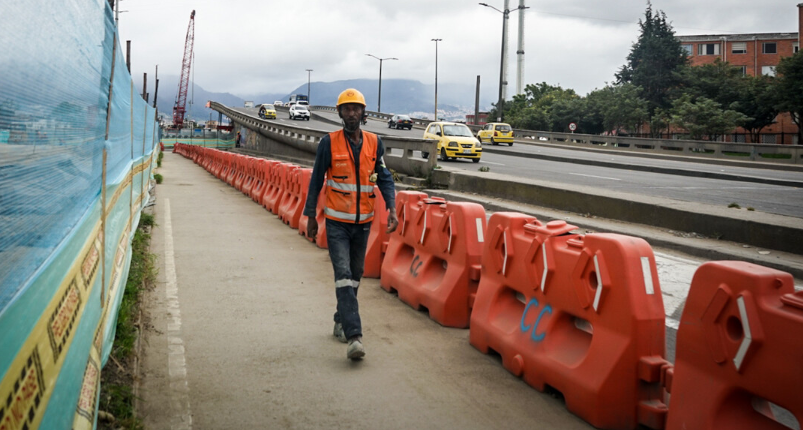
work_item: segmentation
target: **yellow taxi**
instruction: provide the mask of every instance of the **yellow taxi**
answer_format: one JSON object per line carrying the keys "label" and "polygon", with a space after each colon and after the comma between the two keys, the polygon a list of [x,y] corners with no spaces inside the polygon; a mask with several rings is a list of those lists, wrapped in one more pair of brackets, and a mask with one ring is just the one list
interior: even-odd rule
{"label": "yellow taxi", "polygon": [[487,123],[477,134],[477,139],[481,142],[489,142],[494,145],[505,143],[512,147],[513,143],[513,130],[509,124],[503,123]]}
{"label": "yellow taxi", "polygon": [[277,119],[277,114],[274,105],[270,104],[262,104],[259,108],[259,117],[263,119]]}
{"label": "yellow taxi", "polygon": [[[470,129],[464,124],[448,122],[434,122],[429,124],[424,133],[423,139],[432,139],[438,141],[437,148],[439,159],[445,161],[454,158],[466,158],[470,159],[475,163],[479,163],[482,153],[481,145],[473,135]],[[429,153],[423,153],[424,158],[428,158]]]}

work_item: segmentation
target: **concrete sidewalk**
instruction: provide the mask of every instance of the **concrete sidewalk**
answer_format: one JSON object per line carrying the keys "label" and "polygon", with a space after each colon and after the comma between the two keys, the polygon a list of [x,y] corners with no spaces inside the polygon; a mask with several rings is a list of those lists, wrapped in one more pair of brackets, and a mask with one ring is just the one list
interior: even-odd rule
{"label": "concrete sidewalk", "polygon": [[166,152],[161,172],[165,182],[156,187],[156,227],[153,231],[152,250],[159,258],[159,283],[144,299],[144,332],[140,413],[148,429],[307,428],[498,428],[591,429],[589,425],[567,411],[561,401],[536,391],[503,369],[498,358],[481,354],[468,343],[468,330],[444,328],[380,288],[378,280],[365,279],[359,293],[367,356],[361,363],[346,360],[346,347],[331,335],[335,299],[332,270],[327,251],[317,248],[247,197],[183,157]]}

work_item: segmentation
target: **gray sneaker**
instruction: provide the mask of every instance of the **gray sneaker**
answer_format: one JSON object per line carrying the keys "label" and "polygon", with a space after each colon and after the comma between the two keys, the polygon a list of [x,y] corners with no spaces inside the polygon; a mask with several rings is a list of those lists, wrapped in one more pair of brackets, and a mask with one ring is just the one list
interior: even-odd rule
{"label": "gray sneaker", "polygon": [[362,359],[365,355],[365,350],[363,346],[361,341],[361,337],[358,336],[353,338],[349,341],[347,352],[347,356],[349,359],[356,360]]}
{"label": "gray sneaker", "polygon": [[335,323],[333,331],[333,335],[341,342],[343,343],[347,343],[348,342],[343,329],[342,324],[343,323]]}

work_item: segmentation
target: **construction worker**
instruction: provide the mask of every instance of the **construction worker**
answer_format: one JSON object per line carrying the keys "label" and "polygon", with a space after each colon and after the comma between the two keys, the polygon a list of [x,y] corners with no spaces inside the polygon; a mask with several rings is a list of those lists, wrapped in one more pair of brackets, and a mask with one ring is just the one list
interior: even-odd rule
{"label": "construction worker", "polygon": [[357,292],[364,269],[364,262],[370,228],[374,215],[374,184],[378,186],[388,210],[388,233],[395,231],[399,223],[395,211],[395,188],[392,176],[385,166],[383,158],[384,147],[380,138],[375,134],[360,130],[360,123],[367,106],[363,94],[354,89],[347,89],[340,94],[337,101],[337,111],[344,124],[343,129],[325,135],[319,143],[303,215],[308,216],[307,233],[310,238],[316,237],[318,229],[316,210],[319,194],[326,178],[326,205],[324,209],[328,248],[334,271],[337,306],[335,314],[333,335],[342,342],[348,343],[347,358],[355,360],[364,358],[365,350],[362,341],[362,330],[357,298]]}

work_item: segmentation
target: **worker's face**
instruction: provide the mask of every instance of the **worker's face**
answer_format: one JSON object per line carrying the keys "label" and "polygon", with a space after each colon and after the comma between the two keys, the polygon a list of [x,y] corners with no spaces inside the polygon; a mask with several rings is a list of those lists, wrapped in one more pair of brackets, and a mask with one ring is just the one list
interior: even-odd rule
{"label": "worker's face", "polygon": [[345,124],[345,128],[348,130],[354,130],[358,129],[361,121],[364,110],[364,108],[362,105],[354,103],[348,103],[340,106],[339,111],[339,115],[343,120]]}

